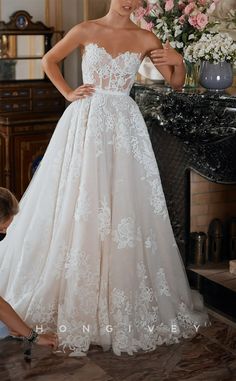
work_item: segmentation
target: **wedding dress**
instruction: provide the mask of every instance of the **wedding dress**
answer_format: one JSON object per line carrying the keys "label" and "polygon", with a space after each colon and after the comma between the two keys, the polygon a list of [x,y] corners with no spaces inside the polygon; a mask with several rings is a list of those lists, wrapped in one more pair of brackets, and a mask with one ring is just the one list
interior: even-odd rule
{"label": "wedding dress", "polygon": [[70,348],[78,356],[86,354],[91,344],[101,345],[105,351],[111,348],[117,356],[124,352],[131,354],[138,350],[151,351],[158,345],[177,343],[183,337],[194,337],[199,326],[207,324],[208,318],[199,293],[190,289],[180,254],[173,235],[156,161],[146,126],[138,107],[129,94],[141,61],[141,54],[127,51],[113,57],[104,48],[90,42],[85,48],[82,65],[84,83],[93,83],[97,88],[92,96],[73,102],[65,111],[59,122],[43,159],[20,203],[20,211],[8,231],[7,237],[0,243],[0,293],[31,326],[36,325],[39,330],[57,330],[61,348]]}

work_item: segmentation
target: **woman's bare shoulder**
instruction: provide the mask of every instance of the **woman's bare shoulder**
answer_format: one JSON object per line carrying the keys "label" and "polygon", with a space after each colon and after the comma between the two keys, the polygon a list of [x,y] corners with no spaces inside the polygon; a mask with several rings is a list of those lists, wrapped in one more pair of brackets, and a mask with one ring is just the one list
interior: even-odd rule
{"label": "woman's bare shoulder", "polygon": [[102,27],[103,22],[103,18],[97,18],[99,19],[94,19],[85,21],[80,24],[83,28],[91,30],[92,29],[97,29]]}
{"label": "woman's bare shoulder", "polygon": [[143,40],[147,47],[152,47],[149,49],[160,48],[162,47],[162,44],[160,40],[153,32],[143,29],[140,28],[140,34]]}
{"label": "woman's bare shoulder", "polygon": [[83,21],[80,23],[76,25],[71,29],[78,32],[84,32],[88,33],[91,29],[98,27],[98,23],[97,25],[96,20],[90,20],[86,21]]}
{"label": "woman's bare shoulder", "polygon": [[139,46],[140,51],[143,51],[145,56],[147,54],[152,50],[163,48],[161,42],[156,36],[154,33],[142,28],[138,27],[138,29],[133,32],[133,36],[135,40],[136,44],[136,46]]}
{"label": "woman's bare shoulder", "polygon": [[93,22],[89,20],[90,21],[84,21],[72,27],[68,34],[68,35],[72,38],[70,39],[79,40],[80,44],[81,45],[85,45],[83,44],[92,37],[96,32],[96,26]]}

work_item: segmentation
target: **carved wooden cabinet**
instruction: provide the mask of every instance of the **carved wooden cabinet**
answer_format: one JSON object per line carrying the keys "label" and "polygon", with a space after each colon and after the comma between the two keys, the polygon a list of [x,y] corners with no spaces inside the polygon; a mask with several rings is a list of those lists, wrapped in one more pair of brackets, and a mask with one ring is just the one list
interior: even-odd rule
{"label": "carved wooden cabinet", "polygon": [[58,121],[64,109],[64,99],[51,83],[47,82],[30,82],[10,84],[0,84],[0,185],[8,188],[14,192],[19,199],[22,196],[34,173],[36,168],[43,156]]}
{"label": "carved wooden cabinet", "polygon": [[8,24],[0,20],[0,185],[9,188],[20,199],[27,187],[34,173],[44,154],[57,123],[65,108],[64,98],[44,75],[41,66],[41,57],[51,46],[51,39],[55,32],[53,28],[49,28],[40,22],[33,23],[29,14],[24,11],[18,11],[11,16]]}

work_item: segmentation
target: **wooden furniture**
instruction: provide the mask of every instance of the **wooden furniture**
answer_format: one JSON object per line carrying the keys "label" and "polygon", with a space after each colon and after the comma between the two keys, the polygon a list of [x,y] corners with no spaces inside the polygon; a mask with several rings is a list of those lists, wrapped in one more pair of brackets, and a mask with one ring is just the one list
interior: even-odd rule
{"label": "wooden furniture", "polygon": [[[51,48],[51,40],[55,29],[46,27],[42,22],[33,23],[29,14],[23,11],[18,11],[12,15],[9,23],[0,22],[0,146],[0,185],[9,188],[20,199],[27,187],[35,171],[43,156],[54,130],[58,120],[63,112],[65,107],[64,99],[42,72],[40,63],[42,55]],[[32,46],[41,43],[40,47],[32,48]],[[21,36],[27,38],[22,41]],[[37,39],[32,41],[33,36]]]}

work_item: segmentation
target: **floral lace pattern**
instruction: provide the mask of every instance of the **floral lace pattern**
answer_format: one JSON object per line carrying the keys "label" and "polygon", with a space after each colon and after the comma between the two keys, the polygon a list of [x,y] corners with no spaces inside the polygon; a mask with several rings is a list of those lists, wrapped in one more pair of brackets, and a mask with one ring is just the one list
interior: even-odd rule
{"label": "floral lace pattern", "polygon": [[75,356],[83,356],[89,349],[91,342],[100,345],[106,350],[110,348],[119,356],[123,351],[131,355],[138,350],[151,351],[158,345],[176,343],[183,337],[193,337],[196,333],[196,326],[206,324],[208,320],[200,295],[190,289],[170,223],[158,169],[146,125],[136,104],[128,95],[140,63],[140,54],[126,51],[113,58],[105,49],[90,43],[85,49],[83,60],[83,70],[84,82],[94,83],[99,90],[90,97],[72,103],[66,110],[59,122],[41,164],[20,204],[21,210],[9,229],[7,236],[0,244],[0,294],[7,299],[29,325],[36,325],[44,330],[57,330],[61,349],[70,348]]}
{"label": "floral lace pattern", "polygon": [[[83,57],[82,67],[84,83],[92,83],[99,87],[107,90],[124,91],[129,92],[135,79],[136,73],[140,65],[141,53],[131,52],[127,51],[113,58],[110,53],[107,52],[105,48],[99,46],[95,43],[90,43],[85,46],[85,51]],[[91,70],[92,67],[97,70]]]}
{"label": "floral lace pattern", "polygon": [[104,198],[100,203],[101,205],[98,212],[99,230],[101,241],[104,241],[107,235],[108,236],[110,234],[111,230],[111,209],[108,205],[108,203],[105,197]]}
{"label": "floral lace pattern", "polygon": [[117,229],[113,231],[113,239],[117,244],[117,248],[120,249],[129,248],[134,248],[136,244],[137,241],[141,241],[141,228],[139,227],[135,228],[135,222],[134,218],[130,217],[126,217],[128,218],[122,218],[121,222],[118,225]]}
{"label": "floral lace pattern", "polygon": [[157,278],[156,276],[157,282],[157,287],[158,287],[160,291],[160,295],[171,296],[170,293],[168,285],[166,280],[165,273],[163,268],[160,268],[157,273]]}

